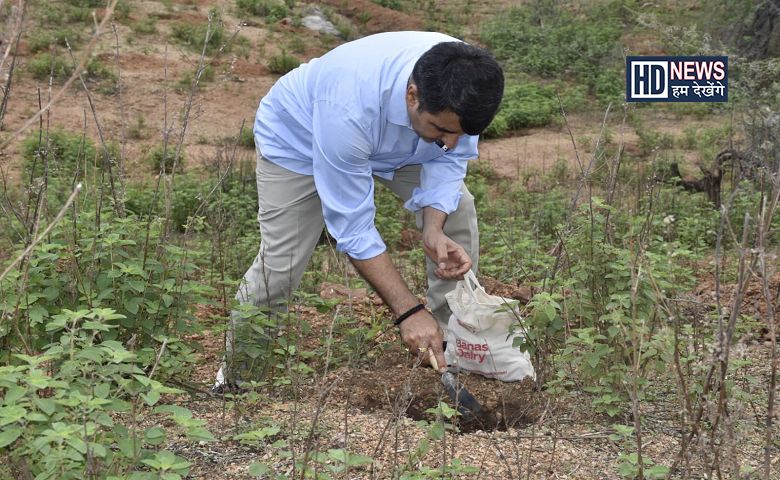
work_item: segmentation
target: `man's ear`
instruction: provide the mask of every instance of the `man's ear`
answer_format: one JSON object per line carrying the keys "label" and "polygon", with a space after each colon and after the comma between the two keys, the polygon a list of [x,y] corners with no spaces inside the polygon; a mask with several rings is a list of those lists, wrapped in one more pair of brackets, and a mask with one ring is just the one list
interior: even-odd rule
{"label": "man's ear", "polygon": [[419,106],[419,103],[417,87],[414,83],[409,83],[407,86],[406,93],[405,97],[408,108],[412,109],[417,110]]}

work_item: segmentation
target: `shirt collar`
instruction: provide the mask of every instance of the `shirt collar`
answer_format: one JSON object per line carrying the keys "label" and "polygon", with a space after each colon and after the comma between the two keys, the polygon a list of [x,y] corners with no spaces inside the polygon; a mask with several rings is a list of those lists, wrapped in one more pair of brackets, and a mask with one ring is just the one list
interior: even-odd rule
{"label": "shirt collar", "polygon": [[414,64],[412,64],[402,70],[392,89],[388,109],[387,117],[388,121],[394,124],[411,128],[411,122],[407,110],[405,97],[407,84],[413,68]]}

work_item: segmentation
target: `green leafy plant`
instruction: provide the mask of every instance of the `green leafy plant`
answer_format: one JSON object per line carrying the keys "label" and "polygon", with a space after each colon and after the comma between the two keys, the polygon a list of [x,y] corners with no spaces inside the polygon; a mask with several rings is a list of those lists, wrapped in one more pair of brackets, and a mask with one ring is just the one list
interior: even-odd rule
{"label": "green leafy plant", "polygon": [[447,464],[437,468],[433,468],[420,464],[423,458],[430,452],[433,442],[443,442],[447,431],[458,431],[456,427],[450,422],[461,413],[444,402],[439,402],[438,406],[427,409],[425,412],[436,416],[437,420],[432,422],[421,420],[416,422],[417,426],[425,429],[426,435],[419,440],[415,448],[411,450],[405,464],[396,472],[398,478],[406,480],[418,480],[434,478],[441,479],[453,478],[463,475],[467,476],[479,473],[479,468],[463,464],[459,459],[455,458],[450,460]]}
{"label": "green leafy plant", "polygon": [[[115,340],[105,339],[125,317],[109,308],[94,308],[75,311],[63,309],[57,314],[50,316],[43,327],[53,341],[37,355],[13,354],[14,361],[0,367],[0,390],[4,395],[0,407],[0,455],[4,450],[10,455],[14,468],[31,473],[41,479],[66,479],[109,474],[128,473],[145,464],[163,472],[186,473],[186,465],[179,460],[172,463],[172,453],[163,451],[155,453],[143,447],[163,443],[165,432],[158,427],[129,429],[114,418],[135,411],[141,404],[154,405],[165,393],[182,393],[147,376],[137,355]],[[186,433],[195,439],[214,439],[209,433],[190,428]]]}
{"label": "green leafy plant", "polygon": [[626,450],[619,454],[619,462],[618,470],[619,474],[625,478],[638,478],[641,473],[641,478],[654,479],[658,480],[667,478],[670,469],[664,465],[656,464],[647,456],[643,456],[640,463],[638,453],[634,451],[635,446],[632,442],[634,433],[634,427],[617,424],[613,424],[614,433],[610,434],[609,438],[613,441],[621,443]]}

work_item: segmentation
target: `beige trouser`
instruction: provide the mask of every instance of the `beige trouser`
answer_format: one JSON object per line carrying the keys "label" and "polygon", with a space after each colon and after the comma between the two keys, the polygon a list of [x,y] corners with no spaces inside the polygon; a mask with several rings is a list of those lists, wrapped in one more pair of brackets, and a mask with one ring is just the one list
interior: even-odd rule
{"label": "beige trouser", "polygon": [[[256,174],[259,203],[258,218],[260,224],[261,240],[259,252],[252,265],[246,273],[235,298],[243,305],[248,304],[282,312],[293,291],[298,287],[312,254],[325,226],[320,199],[312,176],[298,174],[276,165],[258,154]],[[457,210],[448,215],[444,228],[445,234],[463,247],[472,259],[476,272],[479,252],[478,231],[474,199],[464,184],[461,185],[462,196]],[[426,256],[426,264],[428,281],[427,304],[444,330],[451,313],[444,295],[454,288],[456,281],[442,280],[435,276],[436,265]],[[392,181],[374,177],[378,181],[386,186],[405,202],[410,198],[413,190],[420,185],[421,165],[410,165],[396,171]],[[227,352],[231,353],[238,318],[234,311],[227,339]],[[417,211],[416,216],[418,229],[422,229],[422,211]]]}

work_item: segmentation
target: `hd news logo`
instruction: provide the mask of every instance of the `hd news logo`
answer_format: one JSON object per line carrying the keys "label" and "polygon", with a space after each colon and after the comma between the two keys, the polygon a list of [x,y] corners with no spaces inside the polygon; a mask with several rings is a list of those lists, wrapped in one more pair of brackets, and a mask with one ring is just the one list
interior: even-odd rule
{"label": "hd news logo", "polygon": [[626,98],[628,102],[728,102],[728,56],[629,56],[626,60]]}

